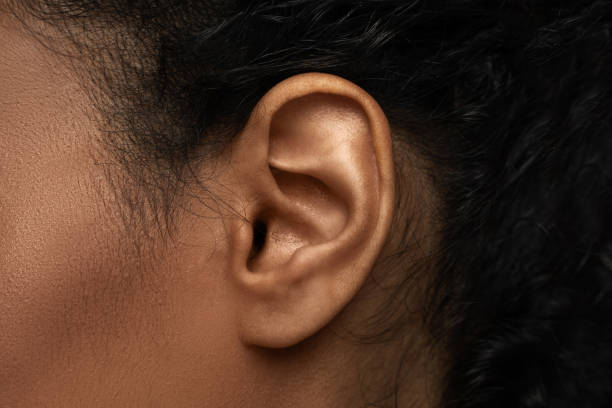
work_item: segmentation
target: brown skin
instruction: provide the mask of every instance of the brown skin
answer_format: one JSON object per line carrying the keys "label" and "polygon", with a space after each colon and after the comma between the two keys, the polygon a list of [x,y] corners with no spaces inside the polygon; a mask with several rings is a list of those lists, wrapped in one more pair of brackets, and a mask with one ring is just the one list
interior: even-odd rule
{"label": "brown skin", "polygon": [[[99,147],[100,134],[87,96],[61,56],[44,48],[5,14],[0,21],[0,246],[0,406],[21,407],[115,406],[152,407],[330,407],[359,406],[362,376],[368,376],[373,399],[382,388],[374,380],[394,373],[365,371],[392,361],[400,344],[361,346],[335,333],[338,327],[359,321],[369,302],[356,302],[368,289],[365,284],[388,238],[394,209],[394,169],[390,132],[384,113],[367,93],[348,81],[328,75],[304,73],[279,84],[260,100],[244,130],[214,164],[220,188],[211,190],[240,210],[241,216],[200,205],[196,197],[184,203],[193,213],[181,213],[172,241],[155,236],[141,242],[125,229],[115,187],[110,185],[107,170],[117,171]],[[419,358],[425,337],[416,322],[410,337],[410,373],[405,377],[404,402],[433,407],[439,373],[428,370]],[[262,252],[251,258],[252,224],[258,218],[268,224],[268,239]]]}

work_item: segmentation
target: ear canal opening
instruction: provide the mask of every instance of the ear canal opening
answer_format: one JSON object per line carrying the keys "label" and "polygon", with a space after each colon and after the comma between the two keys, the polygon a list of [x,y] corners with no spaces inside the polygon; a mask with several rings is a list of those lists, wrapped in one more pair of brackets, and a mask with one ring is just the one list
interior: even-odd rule
{"label": "ear canal opening", "polygon": [[260,254],[264,247],[266,242],[267,236],[267,226],[265,222],[261,220],[256,220],[253,224],[253,239],[251,248],[248,259],[249,261],[253,260],[256,256]]}

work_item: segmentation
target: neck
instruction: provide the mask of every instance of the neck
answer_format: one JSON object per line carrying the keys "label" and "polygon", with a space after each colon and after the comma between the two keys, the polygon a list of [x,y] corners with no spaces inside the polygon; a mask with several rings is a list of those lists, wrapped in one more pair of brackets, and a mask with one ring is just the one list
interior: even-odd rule
{"label": "neck", "polygon": [[430,408],[436,406],[439,393],[440,366],[435,358],[424,350],[426,342],[413,336],[408,340],[378,344],[361,344],[349,334],[338,335],[338,331],[326,328],[309,340],[290,348],[279,350],[249,349],[248,353],[251,367],[257,367],[255,376],[254,393],[250,399],[253,406],[309,408],[314,407],[353,407],[369,406],[374,402],[381,406],[414,407]]}

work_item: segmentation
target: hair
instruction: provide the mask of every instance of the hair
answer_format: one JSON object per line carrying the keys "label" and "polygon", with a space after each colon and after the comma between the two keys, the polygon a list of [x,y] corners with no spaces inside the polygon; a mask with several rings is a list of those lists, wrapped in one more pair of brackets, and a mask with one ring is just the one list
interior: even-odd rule
{"label": "hair", "polygon": [[[279,0],[253,1],[233,0],[39,0],[16,6],[53,26],[70,38],[87,60],[98,92],[95,100],[116,133],[111,145],[132,173],[164,192],[162,203],[152,200],[155,209],[172,209],[173,186],[179,185],[187,164],[198,159],[204,145],[210,153],[232,141],[263,94],[281,80],[301,72],[316,71],[338,75],[360,85],[378,101],[388,118],[395,136],[431,164],[429,172],[440,200],[440,240],[434,279],[428,291],[427,323],[434,341],[442,342],[451,355],[440,406],[458,408],[495,407],[608,407],[612,399],[612,2],[591,0],[431,0]],[[407,296],[404,290],[397,290],[395,297]]]}

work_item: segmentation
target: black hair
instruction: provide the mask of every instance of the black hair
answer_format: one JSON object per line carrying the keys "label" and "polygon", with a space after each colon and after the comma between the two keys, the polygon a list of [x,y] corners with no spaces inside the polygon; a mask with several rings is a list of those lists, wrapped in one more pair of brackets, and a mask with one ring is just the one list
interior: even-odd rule
{"label": "black hair", "polygon": [[609,407],[612,400],[612,2],[605,0],[276,0],[256,1],[172,0],[27,0],[28,11],[67,33],[98,69],[97,85],[114,105],[105,111],[133,149],[116,141],[114,146],[124,161],[156,163],[157,174],[180,174],[204,144],[212,148],[225,145],[240,130],[258,99],[276,83],[294,74],[315,71],[339,75],[361,86],[381,104],[397,137],[427,160],[440,204],[438,213],[442,227],[434,279],[429,290],[427,321],[434,341],[442,342],[452,357],[444,382],[442,406],[461,408],[492,407]]}

